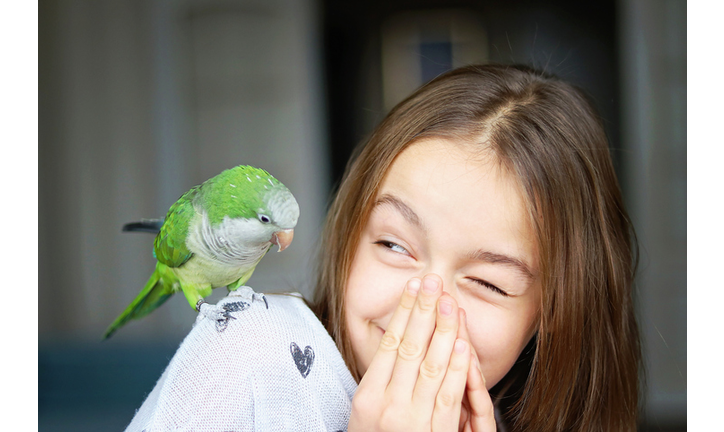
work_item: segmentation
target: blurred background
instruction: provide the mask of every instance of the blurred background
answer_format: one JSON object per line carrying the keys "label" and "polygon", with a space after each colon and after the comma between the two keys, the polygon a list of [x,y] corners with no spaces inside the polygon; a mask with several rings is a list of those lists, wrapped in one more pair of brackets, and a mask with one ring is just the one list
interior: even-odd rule
{"label": "blurred background", "polygon": [[636,296],[647,374],[640,431],[686,431],[686,158],[686,1],[678,0],[561,1],[323,0],[40,0],[39,5],[39,285],[38,403],[40,431],[122,431],[143,401],[193,323],[195,314],[180,295],[143,320],[130,323],[106,342],[99,342],[104,329],[136,295],[153,270],[152,235],[119,231],[125,222],[161,216],[184,191],[227,168],[243,163],[265,168],[291,188],[302,211],[293,246],[282,254],[268,254],[248,284],[266,292],[299,291],[309,296],[317,238],[327,205],[352,150],[397,102],[423,83],[449,69],[471,63],[524,63],[546,70],[584,88],[592,96],[604,118],[622,188],[639,237],[641,254]]}

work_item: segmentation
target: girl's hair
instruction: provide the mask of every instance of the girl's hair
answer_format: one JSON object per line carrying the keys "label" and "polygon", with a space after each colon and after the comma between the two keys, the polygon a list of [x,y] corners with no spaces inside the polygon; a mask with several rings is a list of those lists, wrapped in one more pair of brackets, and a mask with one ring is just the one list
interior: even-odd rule
{"label": "girl's hair", "polygon": [[481,149],[491,149],[499,161],[519,182],[532,226],[538,241],[541,293],[538,331],[530,344],[529,365],[523,372],[523,384],[516,388],[513,370],[491,392],[510,430],[563,431],[633,431],[636,427],[640,357],[639,339],[631,291],[636,264],[635,237],[624,207],[601,122],[593,107],[580,90],[553,77],[522,66],[483,65],[455,69],[424,85],[390,112],[351,161],[330,210],[323,235],[320,267],[313,307],[336,342],[354,377],[360,379],[345,323],[344,292],[358,242],[369,217],[379,187],[394,158],[416,140],[426,137],[446,138],[478,144]]}

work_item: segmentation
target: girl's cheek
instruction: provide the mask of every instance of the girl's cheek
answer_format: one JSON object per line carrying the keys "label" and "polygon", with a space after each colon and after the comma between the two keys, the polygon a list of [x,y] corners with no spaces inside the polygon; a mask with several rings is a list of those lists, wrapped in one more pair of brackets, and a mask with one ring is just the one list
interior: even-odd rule
{"label": "girl's cheek", "polygon": [[473,319],[468,315],[468,327],[472,345],[476,349],[489,389],[505,376],[515,363],[529,339],[527,322],[514,314],[496,314],[492,312],[485,317],[479,316]]}
{"label": "girl's cheek", "polygon": [[399,298],[405,285],[408,280],[416,275],[414,271],[394,268],[376,259],[370,259],[360,263],[360,272],[368,282],[370,291],[375,293],[379,296],[389,297],[391,296]]}

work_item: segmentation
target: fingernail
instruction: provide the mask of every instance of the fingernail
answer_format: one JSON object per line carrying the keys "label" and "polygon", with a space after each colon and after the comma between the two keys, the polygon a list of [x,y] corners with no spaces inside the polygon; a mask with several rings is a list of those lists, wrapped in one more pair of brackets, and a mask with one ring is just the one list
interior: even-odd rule
{"label": "fingernail", "polygon": [[424,279],[422,283],[424,292],[429,293],[427,294],[432,294],[436,292],[438,287],[438,282],[434,279],[429,277]]}
{"label": "fingernail", "polygon": [[462,339],[458,339],[455,343],[454,348],[455,352],[460,354],[465,352],[466,347],[467,343],[463,340]]}
{"label": "fingernail", "polygon": [[412,295],[417,294],[420,288],[421,283],[420,280],[416,279],[411,279],[408,283],[408,290]]}
{"label": "fingernail", "polygon": [[450,303],[446,301],[440,301],[439,304],[439,310],[441,314],[447,316],[451,314],[453,308],[451,303]]}

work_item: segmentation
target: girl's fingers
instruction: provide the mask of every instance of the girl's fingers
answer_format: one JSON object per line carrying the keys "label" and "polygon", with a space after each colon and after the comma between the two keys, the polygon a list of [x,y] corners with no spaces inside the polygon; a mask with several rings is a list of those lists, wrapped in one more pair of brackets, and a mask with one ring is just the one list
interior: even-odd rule
{"label": "girl's fingers", "polygon": [[426,275],[422,281],[422,286],[418,293],[416,301],[412,309],[404,334],[397,350],[397,357],[388,388],[389,393],[395,398],[411,400],[414,387],[420,372],[420,366],[427,352],[436,323],[436,309],[437,301],[442,293],[442,280],[436,275]]}
{"label": "girl's fingers", "polygon": [[436,397],[446,374],[455,342],[458,337],[459,317],[457,303],[449,294],[443,294],[438,300],[437,309],[436,326],[426,355],[419,368],[419,375],[413,393],[413,403],[425,409],[433,409]]}
{"label": "girl's fingers", "polygon": [[[397,357],[397,352],[401,341],[405,332],[411,312],[414,306],[421,284],[421,280],[413,277],[407,284],[401,296],[400,302],[391,319],[383,336],[377,351],[370,364],[362,380],[365,386],[375,386],[385,389],[390,381]],[[360,385],[364,385],[361,381]]]}
{"label": "girl's fingers", "polygon": [[[480,366],[479,358],[475,350],[471,346],[470,363],[467,378],[467,386],[465,395],[467,412],[462,415],[460,420],[465,422],[464,430],[478,432],[496,432],[493,403],[487,390],[485,379]],[[458,337],[469,342],[470,338],[467,329],[466,312],[460,307],[460,323]]]}
{"label": "girl's fingers", "polygon": [[447,370],[444,379],[435,399],[435,404],[432,419],[432,429],[436,431],[457,431],[460,418],[463,397],[469,372],[471,356],[470,351],[470,344],[466,341],[462,339],[456,339],[453,350]]}
{"label": "girl's fingers", "polygon": [[[470,342],[470,339],[467,327],[467,319],[466,312],[463,308],[459,308],[459,323],[460,321],[458,337]],[[471,352],[478,362],[479,358],[476,351],[474,347],[471,346]]]}
{"label": "girl's fingers", "polygon": [[477,357],[470,355],[471,365],[468,372],[466,393],[469,404],[467,424],[471,425],[471,430],[477,432],[496,432],[496,424],[494,416],[494,408],[489,394],[486,387],[485,382]]}

